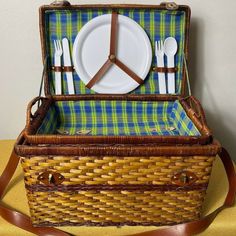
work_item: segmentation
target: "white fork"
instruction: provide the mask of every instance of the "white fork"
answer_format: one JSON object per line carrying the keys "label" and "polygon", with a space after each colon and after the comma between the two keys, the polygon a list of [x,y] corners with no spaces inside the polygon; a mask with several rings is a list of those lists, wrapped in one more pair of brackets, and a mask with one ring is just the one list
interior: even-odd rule
{"label": "white fork", "polygon": [[[60,40],[54,40],[54,46],[55,50],[54,57],[54,63],[55,67],[61,67],[61,57],[63,53],[61,42]],[[61,72],[56,71],[55,74],[55,94],[58,95],[62,94],[62,85],[61,76]]]}
{"label": "white fork", "polygon": [[[164,67],[164,44],[162,40],[158,41],[155,41],[155,52],[157,63],[157,67]],[[160,94],[166,94],[166,88],[165,73],[158,72],[159,89]]]}

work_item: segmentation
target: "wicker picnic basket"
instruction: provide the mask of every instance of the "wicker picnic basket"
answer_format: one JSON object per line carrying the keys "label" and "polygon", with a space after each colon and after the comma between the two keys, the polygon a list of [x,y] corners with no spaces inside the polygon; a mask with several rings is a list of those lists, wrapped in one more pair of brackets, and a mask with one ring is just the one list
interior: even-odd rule
{"label": "wicker picnic basket", "polygon": [[[53,51],[52,38],[59,37],[65,34],[72,41],[74,36],[82,26],[95,16],[115,11],[132,17],[145,27],[151,38],[171,34],[179,39],[179,44],[187,54],[188,33],[190,12],[189,8],[185,6],[180,6],[176,9],[166,9],[166,5],[160,6],[136,6],[130,5],[104,6],[57,6],[42,6],[40,10],[40,15],[43,57],[49,57],[48,72],[45,83],[47,98],[35,98],[28,106],[27,123],[23,138],[31,145],[21,145],[17,147],[18,153],[21,157],[21,162],[25,175],[25,182],[30,209],[32,222],[37,226],[90,225],[154,225],[173,224],[195,220],[199,218],[214,158],[220,150],[220,144],[211,141],[211,134],[206,124],[203,112],[199,103],[194,97],[186,98],[176,95],[159,96],[157,87],[152,93],[150,83],[154,81],[155,71],[150,73],[150,78],[133,93],[125,95],[106,95],[94,94],[75,78],[75,86],[78,90],[79,95],[58,95],[50,96],[53,92],[53,69],[53,55],[48,54]],[[176,117],[176,124],[174,128],[179,127],[179,135],[159,135],[143,134],[143,129],[138,132],[142,135],[126,135],[121,135],[120,121],[124,124],[135,124],[136,116],[138,121],[151,119],[158,120],[158,125],[164,115]],[[75,135],[76,125],[83,124],[83,117],[86,117],[85,124],[92,124],[92,135]],[[183,61],[179,57],[177,78],[181,82],[180,76],[185,76],[183,69]],[[64,131],[64,127],[71,127],[68,135],[55,133],[56,128]],[[40,100],[41,105],[35,114],[31,114],[32,106]],[[163,33],[157,26],[150,27],[152,22],[167,27]],[[181,113],[185,113],[185,119],[177,118]],[[102,131],[95,124],[103,124]],[[154,126],[158,131],[162,131],[161,127]],[[133,127],[126,127],[131,133]],[[168,131],[165,124],[163,133]],[[138,124],[134,128],[144,128]],[[180,47],[178,54],[183,55]],[[107,115],[105,122],[100,121]],[[144,130],[153,128],[148,125]],[[114,126],[109,129],[110,122]],[[128,121],[121,119],[125,116]],[[180,86],[184,87],[184,81]],[[150,109],[153,113],[149,114]],[[162,113],[158,114],[159,109]],[[105,128],[108,132],[104,133]]]}
{"label": "wicker picnic basket", "polygon": [[[188,54],[188,40],[190,16],[189,6],[179,6],[175,4],[149,5],[92,5],[72,6],[67,2],[40,7],[40,27],[44,62],[47,66],[44,80],[46,97],[38,97],[31,101],[27,110],[27,123],[15,146],[15,150],[20,159],[23,170],[32,223],[36,228],[45,230],[44,226],[64,226],[72,225],[105,226],[140,225],[145,226],[172,225],[199,220],[214,160],[217,154],[221,154],[226,152],[213,137],[207,125],[202,107],[197,99],[192,96],[186,96],[187,74],[183,64]],[[162,37],[172,36],[178,39],[179,46],[176,75],[177,93],[173,95],[159,95],[156,68],[151,69],[146,82],[130,93],[123,95],[97,94],[85,87],[74,71],[76,95],[68,95],[65,78],[63,83],[65,95],[54,95],[53,39],[67,36],[72,42],[79,30],[90,20],[99,15],[112,13],[114,12],[131,17],[145,29],[152,42]],[[189,223],[184,225],[195,233],[207,226],[200,221],[198,230]],[[32,107],[38,103],[38,109],[32,114]],[[38,232],[31,226],[32,232]],[[87,133],[82,131],[90,129]]]}

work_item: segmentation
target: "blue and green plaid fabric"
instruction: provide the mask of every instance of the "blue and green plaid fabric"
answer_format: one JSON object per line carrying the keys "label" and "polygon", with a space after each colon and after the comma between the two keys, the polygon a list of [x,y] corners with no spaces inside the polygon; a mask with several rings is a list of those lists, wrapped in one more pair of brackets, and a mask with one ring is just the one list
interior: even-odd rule
{"label": "blue and green plaid fabric", "polygon": [[48,111],[39,129],[37,133],[40,134],[51,134],[55,133],[55,132],[57,128],[57,117],[58,115],[54,106],[51,106]]}
{"label": "blue and green plaid fabric", "polygon": [[173,121],[174,125],[174,127],[178,130],[180,135],[187,136],[192,136],[199,135],[199,132],[191,120],[187,115],[183,108],[179,102],[174,102],[173,106],[172,107],[172,111],[170,115],[170,119]]}
{"label": "blue and green plaid fabric", "polygon": [[54,134],[58,130],[62,133],[66,131],[71,135],[75,135],[77,131],[84,130],[90,130],[89,135],[123,135],[127,136],[144,135],[170,135],[199,136],[200,134],[196,127],[188,117],[181,105],[178,101],[174,102],[154,102],[132,101],[91,101],[58,101],[49,110],[37,134]]}
{"label": "blue and green plaid fabric", "polygon": [[[153,66],[156,65],[156,61],[154,51],[154,42],[157,40],[164,39],[170,36],[175,37],[178,43],[178,52],[175,58],[176,64],[178,68],[178,72],[176,74],[176,81],[177,93],[180,93],[181,89],[183,58],[183,52],[185,36],[185,12],[181,11],[172,11],[152,9],[118,9],[119,14],[121,14],[130,17],[143,27],[150,39],[153,49]],[[83,10],[68,11],[66,10],[46,11],[46,33],[47,51],[49,55],[50,64],[53,65],[53,60],[54,48],[53,41],[57,39],[61,39],[66,36],[72,44],[70,46],[72,51],[73,44],[77,34],[84,25],[90,20],[99,15],[111,13],[111,10],[103,9],[81,9]],[[150,71],[146,79],[144,84],[140,86],[130,93],[137,94],[159,94],[158,81],[158,76],[156,72]],[[87,89],[76,73],[74,73],[75,88],[77,94],[91,94],[95,93],[94,91]],[[53,94],[54,80],[54,73],[50,73],[51,94]],[[65,74],[64,76],[63,83],[63,90],[66,95],[68,93]]]}

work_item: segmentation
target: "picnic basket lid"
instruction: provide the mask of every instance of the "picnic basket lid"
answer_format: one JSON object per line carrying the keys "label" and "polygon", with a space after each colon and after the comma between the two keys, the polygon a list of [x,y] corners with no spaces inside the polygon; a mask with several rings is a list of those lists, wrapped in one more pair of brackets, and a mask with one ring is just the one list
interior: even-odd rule
{"label": "picnic basket lid", "polygon": [[[66,1],[56,1],[50,5],[45,5],[40,8],[40,29],[42,49],[43,61],[47,66],[46,75],[44,79],[44,89],[46,95],[55,95],[55,71],[59,69],[54,67],[54,41],[68,38],[70,50],[72,56],[74,42],[78,33],[86,23],[98,16],[115,12],[119,15],[127,16],[139,24],[145,31],[151,43],[152,55],[152,60],[150,69],[143,83],[133,90],[128,93],[132,95],[160,95],[158,80],[158,74],[156,70],[155,41],[164,40],[168,37],[174,37],[178,45],[178,50],[175,56],[175,64],[176,70],[175,75],[176,93],[169,96],[185,95],[187,81],[184,66],[184,57],[188,58],[188,44],[190,16],[190,7],[183,5],[178,5],[174,3],[163,3],[160,5],[135,5],[131,4],[93,5],[72,5]],[[87,87],[74,70],[73,77],[75,93],[80,95],[91,94],[97,94],[94,90]],[[72,67],[68,68],[63,66],[58,70],[62,72],[62,94],[69,95],[67,83],[66,72],[72,70]]]}

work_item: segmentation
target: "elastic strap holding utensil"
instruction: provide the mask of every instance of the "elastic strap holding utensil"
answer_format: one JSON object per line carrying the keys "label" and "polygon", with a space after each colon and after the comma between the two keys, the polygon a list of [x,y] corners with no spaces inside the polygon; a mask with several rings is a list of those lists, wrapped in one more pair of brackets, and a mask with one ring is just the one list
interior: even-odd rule
{"label": "elastic strap holding utensil", "polygon": [[[227,175],[229,189],[223,205],[210,214],[196,221],[180,224],[161,229],[130,235],[128,236],[190,236],[201,232],[205,230],[211,223],[220,211],[224,209],[233,205],[234,203],[236,191],[236,175],[233,163],[228,153],[224,147],[219,155]],[[30,217],[9,208],[5,206],[2,202],[2,198],[4,197],[4,193],[18,165],[20,159],[14,150],[13,150],[7,165],[5,169],[0,177],[0,216],[10,223],[22,229],[40,236],[70,236],[70,234],[58,229],[50,227],[34,227],[31,222]]]}

